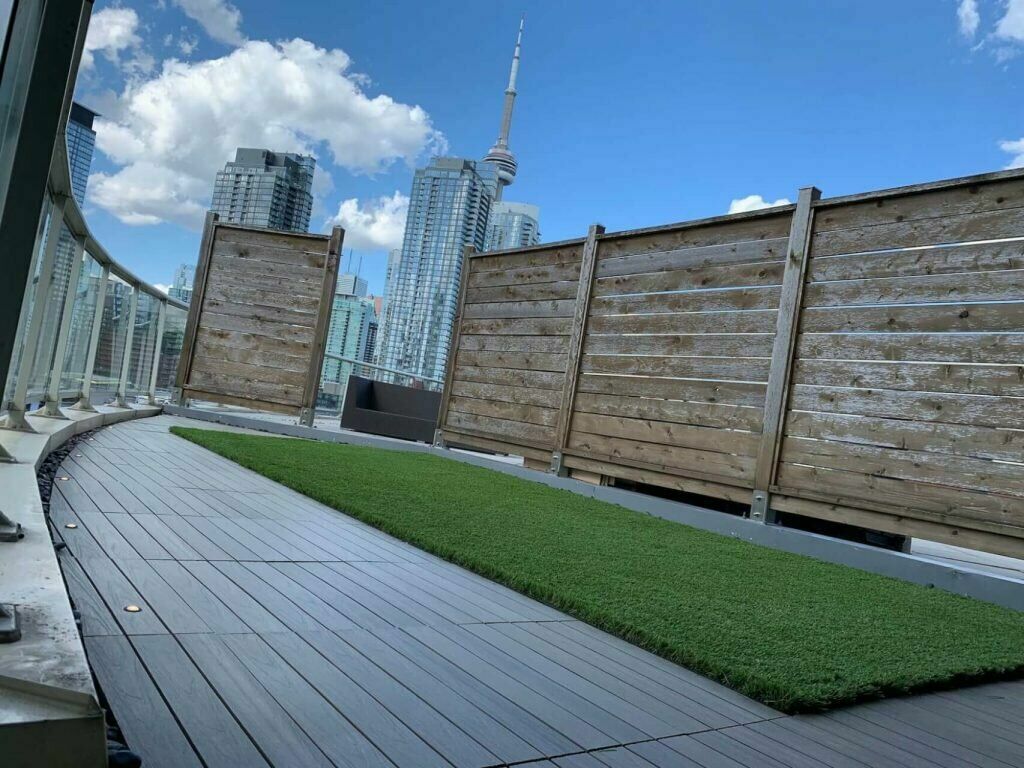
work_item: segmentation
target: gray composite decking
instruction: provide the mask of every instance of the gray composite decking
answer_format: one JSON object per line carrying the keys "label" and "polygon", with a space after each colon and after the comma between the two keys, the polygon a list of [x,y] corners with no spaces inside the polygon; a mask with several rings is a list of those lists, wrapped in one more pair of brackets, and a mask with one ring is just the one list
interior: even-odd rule
{"label": "gray composite decking", "polygon": [[98,682],[131,747],[144,757],[146,768],[330,766],[466,767],[518,764],[567,768],[698,766],[705,768],[931,766],[1024,766],[1024,682],[1010,682],[868,704],[820,715],[788,717],[729,689],[375,530],[166,432],[169,425],[185,420],[162,416],[103,429],[73,449],[58,473],[50,509],[54,533],[68,545],[60,555],[70,594],[81,614],[86,649]]}

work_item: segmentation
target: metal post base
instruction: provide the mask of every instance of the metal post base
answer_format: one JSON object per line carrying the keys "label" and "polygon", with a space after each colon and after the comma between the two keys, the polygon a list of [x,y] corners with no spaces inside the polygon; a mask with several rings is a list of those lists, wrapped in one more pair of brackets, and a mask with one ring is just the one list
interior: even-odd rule
{"label": "metal post base", "polygon": [[112,403],[114,407],[125,409],[130,408],[126,399],[126,395],[122,394],[118,394]]}
{"label": "metal post base", "polygon": [[568,477],[568,469],[564,464],[564,456],[559,450],[552,453],[550,472],[560,477]]}
{"label": "metal post base", "polygon": [[61,411],[59,401],[47,400],[42,408],[31,415],[61,420],[68,420],[68,417]]}
{"label": "metal post base", "polygon": [[21,639],[21,632],[18,620],[16,606],[12,604],[0,604],[0,643],[9,643],[17,641]]}
{"label": "metal post base", "polygon": [[436,429],[434,433],[433,446],[437,448],[442,448],[442,449],[447,447],[444,440],[443,433],[442,429]]}
{"label": "metal post base", "polygon": [[69,407],[72,410],[90,412],[96,412],[96,409],[87,397],[83,396],[73,405]]}
{"label": "metal post base", "polygon": [[776,514],[770,507],[770,494],[765,491],[758,491],[754,490],[749,516],[752,520],[768,524],[773,524],[777,522],[777,518]]}
{"label": "metal post base", "polygon": [[32,433],[36,433],[36,430],[29,424],[25,418],[26,414],[23,409],[9,407],[7,417],[0,425],[0,429],[4,429]]}
{"label": "metal post base", "polygon": [[314,409],[308,408],[302,408],[298,418],[298,425],[313,428],[314,426],[314,415],[315,417]]}
{"label": "metal post base", "polygon": [[13,521],[0,510],[0,542],[14,542],[23,539],[24,535],[21,524]]}

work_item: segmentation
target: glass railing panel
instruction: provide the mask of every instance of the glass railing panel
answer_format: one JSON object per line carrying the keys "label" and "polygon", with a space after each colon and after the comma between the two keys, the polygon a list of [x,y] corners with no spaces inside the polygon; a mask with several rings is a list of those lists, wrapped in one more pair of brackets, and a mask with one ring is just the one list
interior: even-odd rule
{"label": "glass railing panel", "polygon": [[174,387],[183,341],[187,318],[187,310],[168,305],[166,309],[164,332],[159,363],[156,386],[157,396],[168,397]]}
{"label": "glass railing panel", "polygon": [[102,267],[91,255],[86,254],[78,281],[69,332],[60,388],[62,392],[73,392],[79,389],[85,373],[95,311],[102,275]]}
{"label": "glass railing panel", "polygon": [[140,292],[136,311],[135,328],[132,340],[132,348],[127,377],[126,392],[135,394],[147,392],[149,386],[157,334],[160,301],[148,293]]}
{"label": "glass railing panel", "polygon": [[132,287],[112,274],[109,277],[94,369],[91,401],[96,404],[111,401],[115,395],[120,374],[127,331],[127,325],[130,309]]}
{"label": "glass railing panel", "polygon": [[74,238],[65,224],[61,222],[55,261],[42,307],[41,323],[31,375],[28,386],[29,400],[41,400],[46,386],[49,372],[52,368],[55,348],[64,306],[65,296],[72,269],[72,263],[76,250]]}
{"label": "glass railing panel", "polygon": [[53,205],[51,196],[47,192],[43,205],[30,278],[26,287],[26,293],[22,306],[16,338],[7,380],[4,384],[3,405],[7,403],[9,398],[14,397],[14,389],[25,351],[25,339],[31,320],[35,294],[41,267],[41,256],[49,231]]}

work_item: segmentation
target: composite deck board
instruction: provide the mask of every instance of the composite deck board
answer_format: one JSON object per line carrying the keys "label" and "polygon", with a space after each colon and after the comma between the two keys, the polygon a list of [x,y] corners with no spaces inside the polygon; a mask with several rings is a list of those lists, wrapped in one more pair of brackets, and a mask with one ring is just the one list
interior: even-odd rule
{"label": "composite deck board", "polygon": [[697,766],[701,768],[871,768],[875,766],[1007,768],[1024,762],[1024,682],[1003,683],[860,705],[826,714],[790,717],[509,589],[411,546],[167,432],[168,426],[185,420],[162,416],[101,429],[78,444],[62,463],[50,502],[50,528],[67,546],[59,556],[96,677],[127,739],[149,766],[352,766],[481,768],[514,764],[550,768],[633,768]]}

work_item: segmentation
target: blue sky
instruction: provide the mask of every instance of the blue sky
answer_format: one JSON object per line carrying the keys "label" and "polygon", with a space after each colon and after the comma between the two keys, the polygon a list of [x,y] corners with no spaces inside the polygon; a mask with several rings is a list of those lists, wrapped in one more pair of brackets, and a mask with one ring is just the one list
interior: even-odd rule
{"label": "blue sky", "polygon": [[578,236],[597,220],[613,231],[725,213],[733,201],[757,195],[767,201],[795,198],[798,187],[814,183],[830,196],[1000,169],[1024,161],[1024,0],[957,0],[733,2],[344,2],[292,0],[288,3],[211,0],[98,0],[76,97],[104,114],[86,214],[95,235],[125,266],[152,283],[168,283],[177,264],[196,260],[199,222],[216,172],[237,144],[314,152],[323,171],[311,230],[326,231],[334,217],[346,225],[372,291],[382,290],[385,249],[400,238],[403,206],[415,166],[439,149],[476,159],[494,142],[519,14],[527,13],[518,97],[510,144],[519,161],[519,176],[505,198],[539,204],[545,241]]}

